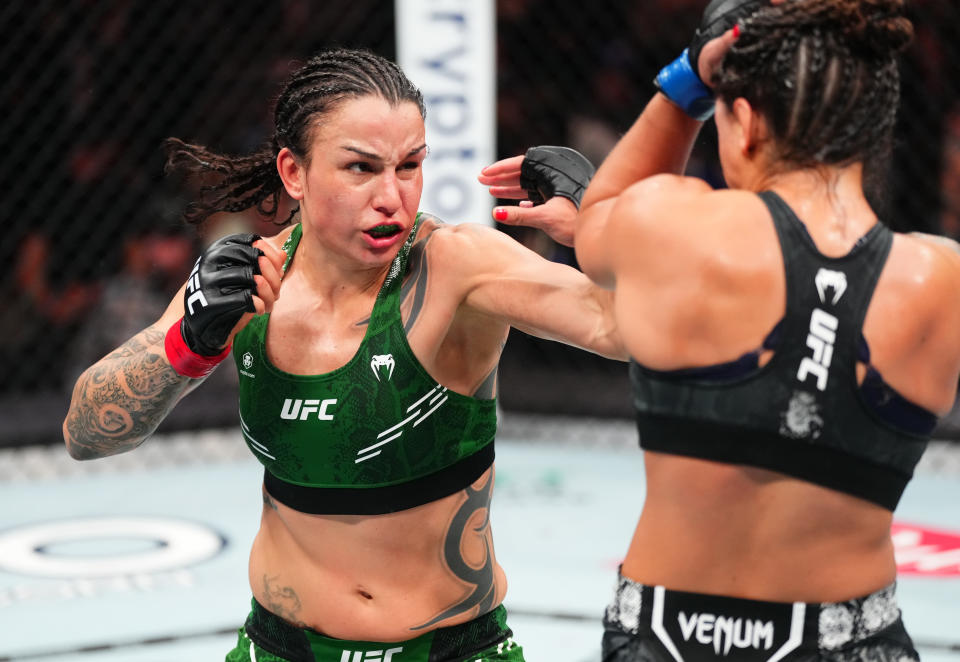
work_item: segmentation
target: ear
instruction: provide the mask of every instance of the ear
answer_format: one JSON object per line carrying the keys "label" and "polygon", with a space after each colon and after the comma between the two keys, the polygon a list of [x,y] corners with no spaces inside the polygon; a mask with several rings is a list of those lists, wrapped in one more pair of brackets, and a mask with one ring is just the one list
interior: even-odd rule
{"label": "ear", "polygon": [[744,97],[738,97],[733,104],[732,113],[739,128],[739,146],[743,154],[748,156],[753,154],[768,138],[768,134],[764,120],[752,107]]}
{"label": "ear", "polygon": [[289,148],[284,147],[279,152],[276,160],[277,170],[285,188],[290,197],[296,200],[302,200],[304,197],[304,189],[302,181],[302,177],[303,169],[298,159]]}

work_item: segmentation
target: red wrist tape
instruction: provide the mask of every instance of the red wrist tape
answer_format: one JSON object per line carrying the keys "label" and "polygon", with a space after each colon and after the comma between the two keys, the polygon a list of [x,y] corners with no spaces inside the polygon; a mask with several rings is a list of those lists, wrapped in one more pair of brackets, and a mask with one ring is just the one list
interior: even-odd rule
{"label": "red wrist tape", "polygon": [[231,350],[230,344],[220,353],[213,356],[206,356],[195,353],[188,346],[183,338],[181,330],[182,318],[174,323],[168,330],[165,337],[165,352],[173,368],[179,375],[194,378],[206,377],[221,362],[228,356]]}

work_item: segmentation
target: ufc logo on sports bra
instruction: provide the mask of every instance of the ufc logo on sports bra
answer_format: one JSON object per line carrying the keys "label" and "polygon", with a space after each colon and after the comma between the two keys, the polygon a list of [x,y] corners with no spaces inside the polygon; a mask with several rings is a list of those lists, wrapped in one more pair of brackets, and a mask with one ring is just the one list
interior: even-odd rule
{"label": "ufc logo on sports bra", "polygon": [[315,413],[318,420],[334,420],[334,415],[328,412],[328,408],[336,405],[338,399],[326,399],[322,400],[316,399],[288,399],[284,400],[282,410],[280,415],[282,419],[291,420],[307,420],[311,415]]}
{"label": "ufc logo on sports bra", "polygon": [[402,646],[385,650],[363,651],[357,651],[343,650],[341,657],[340,662],[390,662],[393,655],[401,652],[403,650]]}
{"label": "ufc logo on sports bra", "polygon": [[811,315],[809,332],[806,345],[813,350],[813,356],[803,358],[798,369],[797,377],[800,382],[805,382],[810,375],[815,376],[817,389],[823,392],[827,385],[829,368],[831,364],[837,329],[839,323],[836,317],[816,307]]}

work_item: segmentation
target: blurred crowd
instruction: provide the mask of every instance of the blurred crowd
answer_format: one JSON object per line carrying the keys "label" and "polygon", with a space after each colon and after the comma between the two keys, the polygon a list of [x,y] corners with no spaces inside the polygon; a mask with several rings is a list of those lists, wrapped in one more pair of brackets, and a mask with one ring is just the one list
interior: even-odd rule
{"label": "blurred crowd", "polygon": [[[214,0],[200,4],[163,0],[16,0],[3,10],[0,63],[7,74],[0,85],[5,117],[0,133],[4,156],[0,168],[7,218],[0,262],[11,296],[0,321],[6,378],[0,388],[8,393],[69,387],[78,371],[156,319],[185,277],[203,242],[232,231],[275,232],[256,212],[217,216],[201,228],[185,228],[178,217],[189,192],[181,181],[163,175],[162,138],[176,136],[234,154],[256,149],[269,136],[270,116],[262,101],[295,61],[320,48],[335,45],[370,48],[392,57],[395,51],[393,4],[375,0],[284,0],[271,4]],[[684,48],[706,0],[597,0],[586,5],[545,0],[498,0],[497,5],[498,50],[497,151],[500,157],[517,154],[534,144],[571,144],[598,164],[652,94],[655,72]],[[904,101],[892,170],[871,195],[884,220],[896,229],[941,233],[960,239],[960,9],[955,0],[912,0],[917,39],[904,61]],[[709,126],[695,151],[690,172],[722,186],[713,135]],[[540,232],[510,228],[509,232],[548,258],[573,263],[572,250],[556,245]]]}

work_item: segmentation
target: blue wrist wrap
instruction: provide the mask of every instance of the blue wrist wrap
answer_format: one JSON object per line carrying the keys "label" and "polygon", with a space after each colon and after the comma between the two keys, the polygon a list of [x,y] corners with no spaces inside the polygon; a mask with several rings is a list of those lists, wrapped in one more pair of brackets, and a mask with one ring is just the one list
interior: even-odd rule
{"label": "blue wrist wrap", "polygon": [[705,121],[713,115],[714,109],[714,100],[712,92],[701,80],[694,70],[689,59],[689,49],[685,49],[681,55],[661,70],[654,81],[658,89],[669,99],[693,118],[700,121]]}

